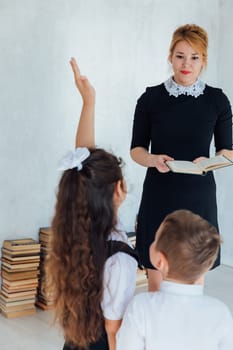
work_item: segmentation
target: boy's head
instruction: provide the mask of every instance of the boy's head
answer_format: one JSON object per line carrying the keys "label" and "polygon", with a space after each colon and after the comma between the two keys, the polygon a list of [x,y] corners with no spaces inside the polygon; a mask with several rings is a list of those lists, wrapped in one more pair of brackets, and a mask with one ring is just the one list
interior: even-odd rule
{"label": "boy's head", "polygon": [[150,250],[150,256],[152,264],[159,270],[162,272],[164,278],[175,280],[185,283],[194,283],[207,271],[208,271],[215,261],[221,243],[221,239],[215,227],[204,219],[188,210],[177,210],[165,217],[156,234],[155,240],[152,244]]}

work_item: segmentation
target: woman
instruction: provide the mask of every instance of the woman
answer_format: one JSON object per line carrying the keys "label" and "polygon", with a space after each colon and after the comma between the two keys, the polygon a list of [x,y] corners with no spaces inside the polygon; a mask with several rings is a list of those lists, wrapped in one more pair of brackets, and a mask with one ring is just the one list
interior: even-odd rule
{"label": "woman", "polygon": [[[149,259],[149,247],[154,237],[155,232],[166,215],[177,209],[188,209],[198,214],[210,222],[218,229],[216,195],[216,187],[213,173],[209,172],[206,176],[179,174],[171,173],[165,161],[176,159],[197,162],[209,156],[210,143],[214,135],[216,153],[225,155],[229,158],[233,158],[232,143],[232,113],[230,103],[221,89],[210,87],[199,79],[200,74],[207,63],[208,36],[204,29],[196,25],[188,24],[180,27],[174,32],[170,47],[169,58],[173,71],[173,76],[162,84],[153,87],[147,88],[145,93],[138,99],[134,117],[133,131],[131,147],[131,157],[137,163],[148,168],[144,183],[142,197],[138,216],[137,235],[136,245],[140,255],[141,260],[148,272],[148,286],[149,290],[159,289],[161,277],[159,272],[153,269]],[[214,265],[219,265],[220,261],[219,256]]]}

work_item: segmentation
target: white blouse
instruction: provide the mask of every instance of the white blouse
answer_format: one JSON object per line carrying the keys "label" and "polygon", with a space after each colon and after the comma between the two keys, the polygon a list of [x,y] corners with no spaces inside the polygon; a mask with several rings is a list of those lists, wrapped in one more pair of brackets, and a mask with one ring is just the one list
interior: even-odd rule
{"label": "white blouse", "polygon": [[[122,319],[127,306],[130,300],[132,299],[135,292],[136,284],[137,262],[134,258],[125,253],[119,252],[108,258],[105,264],[104,271],[104,280],[103,297],[101,305],[103,312],[104,318],[111,320],[118,320]],[[117,231],[118,232],[114,231],[110,234],[109,239],[118,241],[122,241],[127,243],[131,246],[127,236],[123,229],[120,223],[117,226]]]}

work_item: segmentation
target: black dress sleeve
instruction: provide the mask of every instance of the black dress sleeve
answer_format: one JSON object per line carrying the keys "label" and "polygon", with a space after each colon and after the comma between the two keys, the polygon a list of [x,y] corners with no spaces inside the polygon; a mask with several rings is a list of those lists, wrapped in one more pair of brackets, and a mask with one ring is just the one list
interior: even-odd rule
{"label": "black dress sleeve", "polygon": [[136,147],[142,147],[148,150],[150,142],[150,125],[148,109],[148,88],[147,88],[145,93],[141,95],[142,96],[138,99],[137,104],[135,109],[133,127],[131,145],[131,149],[135,148]]}
{"label": "black dress sleeve", "polygon": [[218,115],[214,132],[214,136],[216,152],[221,151],[219,150],[225,149],[232,150],[232,111],[230,103],[227,97],[223,92],[221,89],[216,89],[217,91],[215,98],[216,98],[217,112]]}

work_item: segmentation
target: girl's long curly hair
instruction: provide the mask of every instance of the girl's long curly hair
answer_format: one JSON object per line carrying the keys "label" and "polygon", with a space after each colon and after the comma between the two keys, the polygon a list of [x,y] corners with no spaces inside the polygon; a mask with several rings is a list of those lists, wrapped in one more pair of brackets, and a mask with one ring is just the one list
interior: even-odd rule
{"label": "girl's long curly hair", "polygon": [[64,172],[59,183],[55,213],[52,223],[52,230],[51,251],[47,258],[46,269],[50,290],[53,295],[55,310],[55,315],[63,329],[66,342],[83,349],[87,348],[89,344],[98,340],[101,335],[103,324],[103,316],[101,308],[101,303],[103,291],[103,271],[106,258],[106,244],[108,236],[115,225],[115,214],[113,202],[113,197],[116,181],[122,180],[121,161],[113,155],[101,149],[90,149],[90,156],[84,161],[82,170],[71,169]]}

